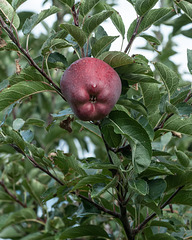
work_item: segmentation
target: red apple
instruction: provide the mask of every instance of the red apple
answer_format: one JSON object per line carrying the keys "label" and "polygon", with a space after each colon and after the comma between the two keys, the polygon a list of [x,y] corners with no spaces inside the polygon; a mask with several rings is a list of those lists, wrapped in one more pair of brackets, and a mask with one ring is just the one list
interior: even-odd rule
{"label": "red apple", "polygon": [[61,79],[60,85],[62,93],[77,117],[82,120],[87,121],[101,120],[108,115],[118,100],[120,96],[121,92],[121,81],[118,75],[114,69],[102,60],[96,58],[86,57],[78,60],[71,64],[65,71]]}

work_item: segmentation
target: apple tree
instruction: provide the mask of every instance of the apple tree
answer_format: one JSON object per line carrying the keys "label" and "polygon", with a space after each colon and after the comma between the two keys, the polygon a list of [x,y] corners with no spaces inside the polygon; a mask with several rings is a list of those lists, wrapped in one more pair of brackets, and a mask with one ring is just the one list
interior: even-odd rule
{"label": "apple tree", "polygon": [[[134,9],[136,18],[126,30],[124,21],[116,9],[116,1],[98,0],[51,0],[51,7],[38,13],[19,10],[22,3],[27,4],[27,0],[0,0],[0,239],[23,240],[98,239],[159,240],[188,239],[192,238],[192,114],[192,98],[191,83],[187,80],[192,72],[192,49],[186,49],[188,73],[183,73],[174,61],[174,57],[177,53],[175,38],[179,36],[190,39],[192,35],[191,27],[192,19],[192,0],[123,0],[128,4],[127,14]],[[114,69],[121,79],[122,89],[120,98],[109,114],[102,119],[83,121],[76,117],[61,91],[60,80],[64,72],[74,61],[85,57],[98,58]],[[106,21],[111,21],[118,31],[118,35],[110,36],[102,25]],[[111,51],[111,45],[118,38],[128,45]],[[50,28],[44,20],[53,14],[57,18]],[[41,23],[46,31],[36,36],[33,31]],[[169,27],[170,32],[167,37],[162,29],[163,25]],[[107,101],[112,98],[116,90],[111,89]],[[137,39],[143,39],[146,45],[141,44]],[[154,57],[152,61],[148,58],[151,53]],[[137,53],[131,52],[132,48],[137,49]],[[98,68],[98,79],[101,74]]]}

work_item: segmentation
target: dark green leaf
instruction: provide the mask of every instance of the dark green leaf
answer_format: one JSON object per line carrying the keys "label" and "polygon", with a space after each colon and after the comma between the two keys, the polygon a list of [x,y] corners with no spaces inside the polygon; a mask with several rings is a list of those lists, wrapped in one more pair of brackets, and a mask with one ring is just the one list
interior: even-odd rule
{"label": "dark green leaf", "polygon": [[108,4],[104,4],[105,9],[110,11],[110,10],[114,12],[111,16],[112,17],[110,17],[114,25],[118,31],[121,35],[124,40],[125,34],[125,26],[123,21],[122,18],[118,12],[109,5]]}
{"label": "dark green leaf", "polygon": [[22,4],[28,0],[12,0],[12,5],[15,11],[21,4]]}
{"label": "dark green leaf", "polygon": [[149,191],[147,182],[142,179],[137,179],[135,180],[130,180],[129,183],[129,187],[133,190],[139,194],[143,195],[144,196],[149,193],[147,192]]}
{"label": "dark green leaf", "polygon": [[148,111],[149,115],[154,114],[158,109],[160,101],[160,93],[158,85],[153,83],[152,84],[148,83],[140,83],[141,88],[143,97],[144,104]]}
{"label": "dark green leaf", "polygon": [[42,11],[38,14],[36,14],[32,15],[28,20],[27,18],[22,28],[23,34],[26,35],[30,34],[34,27],[37,25],[46,18],[60,11],[60,9],[54,6],[49,7],[51,8]]}
{"label": "dark green leaf", "polygon": [[9,88],[3,90],[0,94],[0,111],[4,110],[7,107],[12,104],[22,100],[27,97],[31,96],[31,95],[47,91],[51,91],[54,92],[54,90],[52,87],[45,83],[41,82],[25,81],[27,82],[20,82],[16,84]]}
{"label": "dark green leaf", "polygon": [[92,45],[92,54],[94,57],[98,57],[110,44],[118,38],[118,36],[104,36],[101,38]]}
{"label": "dark green leaf", "polygon": [[61,234],[60,239],[72,238],[72,239],[86,236],[101,237],[103,237],[109,239],[109,237],[108,235],[101,227],[92,225],[87,225],[83,226],[80,226],[76,227],[68,228]]}
{"label": "dark green leaf", "polygon": [[89,35],[103,22],[113,14],[113,11],[104,11],[99,13],[98,13],[94,15],[86,20],[83,26],[83,31],[86,32],[87,36],[91,36]]}
{"label": "dark green leaf", "polygon": [[20,24],[20,20],[18,16],[11,5],[10,5],[8,1],[4,0],[1,0],[0,3],[0,16],[5,20],[10,22],[8,23],[12,23],[12,24],[16,29],[18,28]]}
{"label": "dark green leaf", "polygon": [[178,7],[182,9],[187,16],[192,20],[192,4],[188,2],[183,0],[181,1],[179,1],[175,0],[174,2],[176,3]]}
{"label": "dark green leaf", "polygon": [[161,44],[160,40],[155,37],[151,36],[152,35],[140,34],[139,37],[141,37],[145,39],[152,45],[160,45]]}
{"label": "dark green leaf", "polygon": [[90,1],[83,0],[82,2],[81,0],[80,9],[80,14],[84,16],[85,16],[101,1],[99,0],[88,0]]}
{"label": "dark green leaf", "polygon": [[114,127],[114,129],[117,134],[121,134],[125,136],[128,140],[132,146],[132,157],[133,165],[135,169],[137,172],[141,172],[145,170],[149,165],[151,161],[152,150],[151,149],[151,144],[150,139],[147,133],[143,127],[136,121],[130,117],[127,113],[120,111],[112,111],[109,116],[109,119],[107,119],[101,124],[108,124]]}
{"label": "dark green leaf", "polygon": [[86,41],[86,36],[84,31],[78,27],[74,25],[66,23],[62,24],[61,23],[60,27],[66,30],[76,41],[80,47],[83,47]]}
{"label": "dark green leaf", "polygon": [[161,179],[156,179],[148,181],[149,191],[149,196],[152,200],[156,200],[157,198],[161,197],[161,196],[166,189],[167,185],[165,180]]}
{"label": "dark green leaf", "polygon": [[153,239],[158,240],[175,240],[177,239],[173,237],[167,233],[159,233],[154,235],[152,235],[154,236],[148,239],[151,240],[155,240]]}
{"label": "dark green leaf", "polygon": [[[148,75],[142,74],[138,74],[132,73],[130,74],[122,75],[122,79],[128,81],[129,86],[130,85],[133,85],[137,83],[155,83],[159,83],[156,79]],[[149,85],[151,84],[147,84]]]}
{"label": "dark green leaf", "polygon": [[[153,24],[163,17],[170,13],[173,9],[171,8],[160,8],[158,9],[153,9],[148,12],[144,17],[138,29],[137,34],[137,35],[146,30]],[[138,20],[134,20],[130,26],[127,35],[128,40],[129,42],[133,34],[136,27],[137,21]]]}
{"label": "dark green leaf", "polygon": [[187,155],[183,152],[179,150],[175,152],[178,159],[181,165],[185,167],[188,167],[190,163],[190,160]]}
{"label": "dark green leaf", "polygon": [[75,0],[58,0],[62,3],[65,4],[69,7],[72,8],[75,4]]}
{"label": "dark green leaf", "polygon": [[170,97],[176,90],[179,84],[179,80],[180,80],[178,75],[172,70],[162,63],[158,62],[156,64],[155,62],[155,67],[164,83],[170,99]]}
{"label": "dark green leaf", "polygon": [[109,64],[110,66],[114,68],[129,64],[133,63],[133,59],[130,57],[125,53],[117,51],[112,51],[110,52],[106,52],[100,55],[98,58]]}
{"label": "dark green leaf", "polygon": [[142,16],[155,6],[155,4],[159,1],[157,0],[137,0],[135,4],[135,9],[138,15]]}
{"label": "dark green leaf", "polygon": [[188,64],[188,68],[190,73],[192,74],[192,50],[188,49],[187,48],[187,52]]}

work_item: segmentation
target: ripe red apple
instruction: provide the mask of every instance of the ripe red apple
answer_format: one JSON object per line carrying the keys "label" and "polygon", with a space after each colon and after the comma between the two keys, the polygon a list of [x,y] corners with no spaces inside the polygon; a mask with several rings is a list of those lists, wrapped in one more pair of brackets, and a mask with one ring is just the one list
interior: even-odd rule
{"label": "ripe red apple", "polygon": [[112,109],[118,100],[120,96],[121,92],[121,81],[118,75],[114,69],[102,60],[96,58],[86,57],[78,60],[71,64],[65,71],[61,79],[60,85],[62,93],[65,98],[69,104],[76,116],[80,119],[86,121],[100,120],[109,114]]}

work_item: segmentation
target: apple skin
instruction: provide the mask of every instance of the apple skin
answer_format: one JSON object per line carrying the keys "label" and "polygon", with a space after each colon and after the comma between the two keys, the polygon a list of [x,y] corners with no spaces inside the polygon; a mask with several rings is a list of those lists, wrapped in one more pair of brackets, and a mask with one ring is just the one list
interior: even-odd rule
{"label": "apple skin", "polygon": [[71,64],[65,71],[61,79],[60,83],[61,91],[64,97],[69,104],[73,111],[76,116],[80,119],[85,121],[89,121],[100,120],[109,114],[112,109],[118,100],[120,96],[122,87],[120,77],[113,68],[103,61],[99,59],[90,57],[86,57],[78,60]]}

